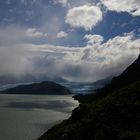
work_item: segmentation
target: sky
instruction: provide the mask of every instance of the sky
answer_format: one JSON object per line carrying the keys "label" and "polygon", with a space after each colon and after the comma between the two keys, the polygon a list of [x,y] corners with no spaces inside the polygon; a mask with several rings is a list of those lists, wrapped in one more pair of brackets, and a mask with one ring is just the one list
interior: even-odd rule
{"label": "sky", "polygon": [[78,81],[82,82],[89,81],[94,81],[119,74],[129,65],[135,60],[140,52],[140,0],[77,0],[79,1],[71,0],[1,0],[0,3],[0,76],[7,75],[13,75],[18,77],[22,77],[26,75],[31,75],[37,77],[43,76],[56,77],[61,77],[71,81]]}

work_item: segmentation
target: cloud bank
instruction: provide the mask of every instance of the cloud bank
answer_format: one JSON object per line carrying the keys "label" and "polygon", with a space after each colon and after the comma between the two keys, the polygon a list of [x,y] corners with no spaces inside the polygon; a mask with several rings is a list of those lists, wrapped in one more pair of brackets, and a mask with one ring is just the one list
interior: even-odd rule
{"label": "cloud bank", "polygon": [[[117,74],[123,70],[131,63],[135,60],[140,51],[140,39],[134,37],[134,33],[132,31],[131,33],[122,35],[123,36],[117,36],[111,39],[106,42],[102,43],[103,37],[99,35],[88,35],[85,37],[87,40],[87,45],[84,47],[71,47],[57,46],[46,44],[42,45],[28,44],[17,44],[13,46],[6,45],[0,48],[0,75],[11,74],[19,76],[29,74],[34,76],[38,76],[42,75],[46,76],[49,75],[56,76],[60,76],[69,80],[74,81],[94,81],[108,76]],[[97,38],[98,42],[94,39]]]}

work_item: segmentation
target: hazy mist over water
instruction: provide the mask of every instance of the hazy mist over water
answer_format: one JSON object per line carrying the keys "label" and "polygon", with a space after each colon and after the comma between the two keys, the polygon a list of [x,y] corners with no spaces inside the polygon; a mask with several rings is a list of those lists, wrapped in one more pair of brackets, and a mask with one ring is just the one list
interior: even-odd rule
{"label": "hazy mist over water", "polygon": [[0,94],[0,140],[34,140],[41,136],[46,130],[50,128],[54,125],[69,117],[71,113],[72,110],[77,106],[78,106],[78,102],[73,100],[74,99],[70,96],[66,96],[52,95],[51,96],[47,95],[4,95]]}

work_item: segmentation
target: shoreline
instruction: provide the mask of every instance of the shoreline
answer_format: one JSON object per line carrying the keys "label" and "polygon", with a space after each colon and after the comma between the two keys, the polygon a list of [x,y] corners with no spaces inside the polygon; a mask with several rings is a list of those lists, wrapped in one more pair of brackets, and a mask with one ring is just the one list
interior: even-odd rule
{"label": "shoreline", "polygon": [[[38,95],[12,95],[0,94],[0,108],[1,106],[0,112],[1,114],[0,119],[1,125],[0,130],[1,128],[1,134],[0,139],[5,140],[10,139],[8,138],[14,139],[18,139],[22,140],[25,139],[29,139],[33,140],[36,139],[42,135],[45,131],[50,129],[51,128],[55,125],[70,117],[71,113],[71,112],[74,108],[78,106],[79,103],[72,98],[72,96],[54,96],[50,95],[46,96]],[[11,120],[7,122],[7,120]]]}
{"label": "shoreline", "polygon": [[[50,131],[52,129],[59,125],[65,121],[69,120],[72,116],[74,110],[79,107],[81,103],[80,102],[79,100],[74,97],[76,95],[73,95],[72,98],[74,101],[78,101],[78,106],[74,108],[71,112],[71,116],[70,114],[69,118],[63,120],[59,123],[55,125],[54,125],[49,129],[47,130],[38,138],[35,140],[42,140],[42,137],[44,137],[46,133]],[[81,94],[80,93],[80,95],[81,95]]]}

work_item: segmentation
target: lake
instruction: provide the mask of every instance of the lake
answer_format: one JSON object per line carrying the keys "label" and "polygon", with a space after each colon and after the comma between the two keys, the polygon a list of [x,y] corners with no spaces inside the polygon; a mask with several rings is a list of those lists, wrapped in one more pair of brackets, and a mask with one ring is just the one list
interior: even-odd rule
{"label": "lake", "polygon": [[78,101],[74,101],[72,97],[72,95],[68,96],[50,95],[8,95],[0,94],[0,140],[35,140],[39,137],[50,128],[56,124],[67,118],[71,115],[71,111],[76,107],[78,106]]}

